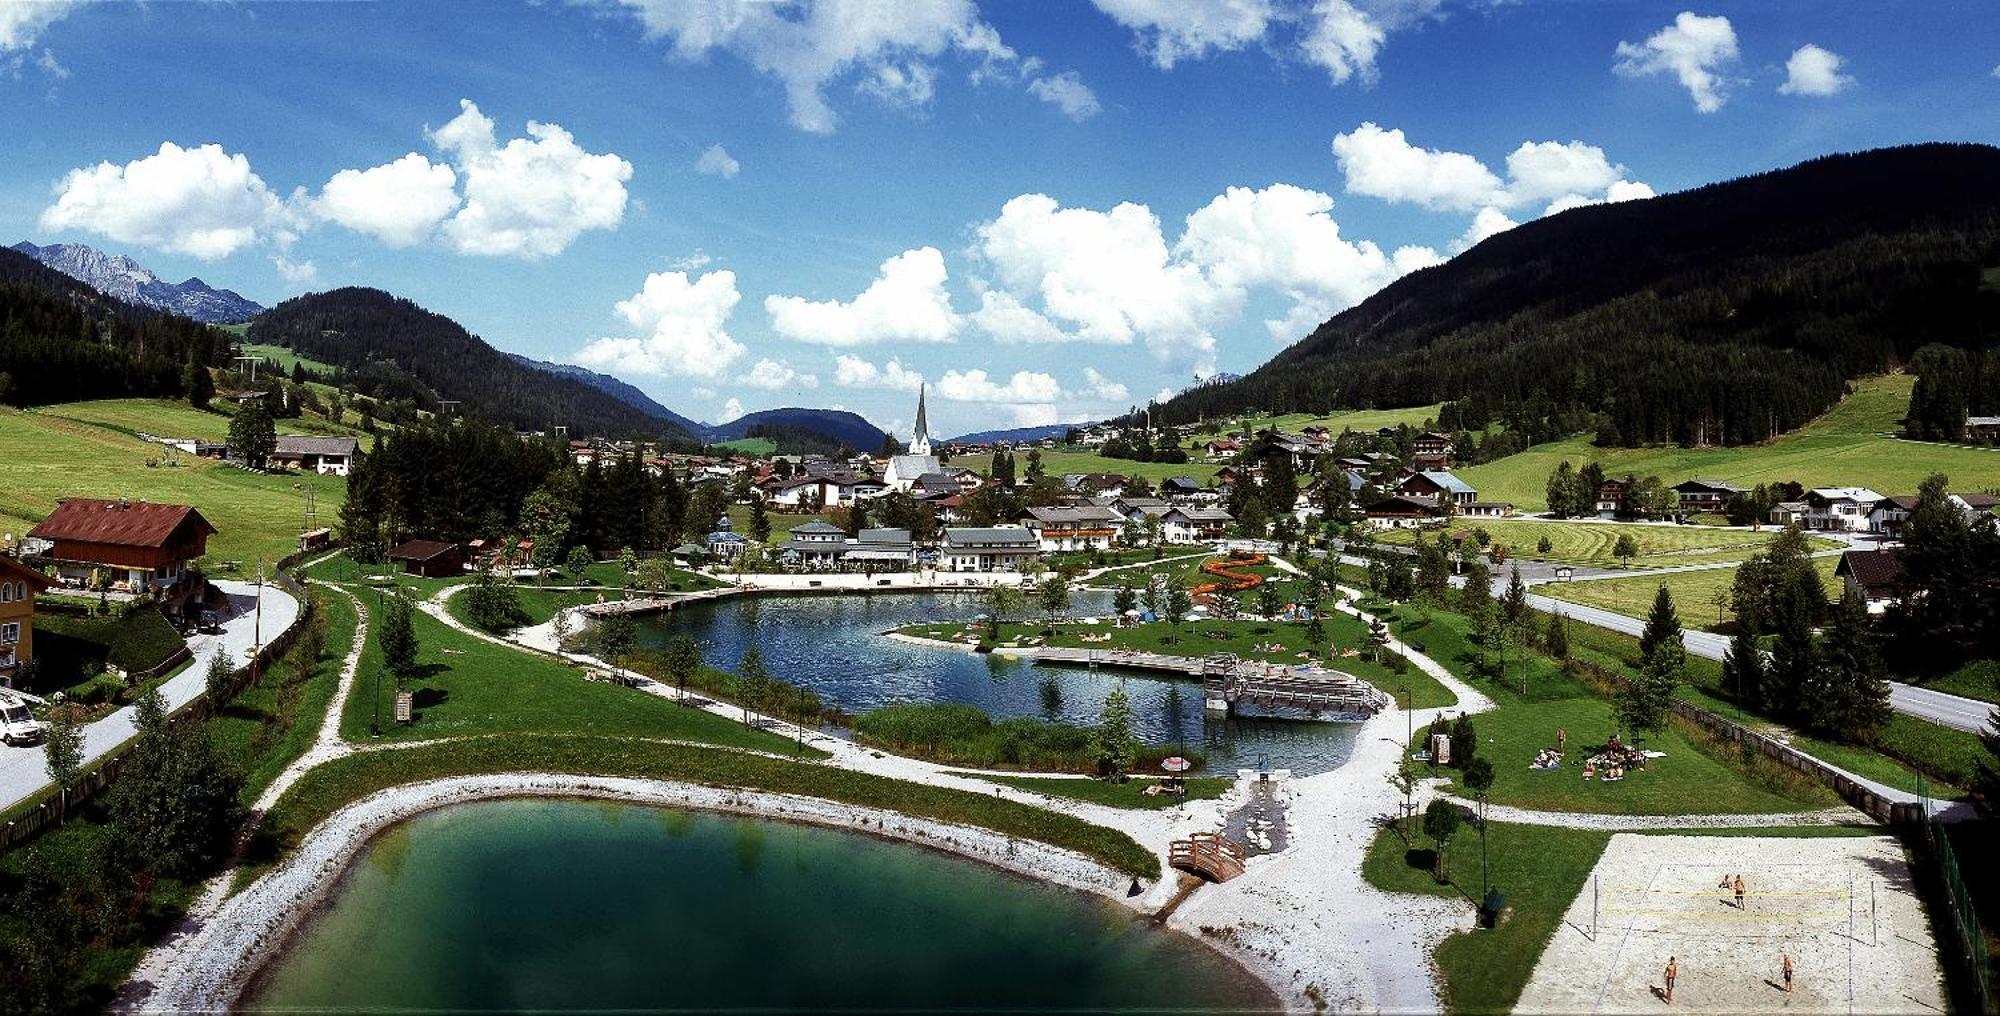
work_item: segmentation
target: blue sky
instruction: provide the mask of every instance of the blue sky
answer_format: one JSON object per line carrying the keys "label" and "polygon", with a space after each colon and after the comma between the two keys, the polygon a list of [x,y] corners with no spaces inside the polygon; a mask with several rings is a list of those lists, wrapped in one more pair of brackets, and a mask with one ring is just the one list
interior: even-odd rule
{"label": "blue sky", "polygon": [[1675,3],[1517,0],[788,0],[298,3],[0,1],[0,238],[82,242],[133,255],[169,279],[199,276],[263,302],[341,285],[376,285],[455,318],[501,348],[609,370],[702,420],[778,405],[839,405],[906,429],[918,377],[930,383],[933,426],[947,432],[1109,415],[1213,370],[1242,372],[1403,272],[1446,258],[1491,231],[1578,203],[1645,197],[1846,150],[1926,140],[2000,141],[2000,12],[1990,3]]}

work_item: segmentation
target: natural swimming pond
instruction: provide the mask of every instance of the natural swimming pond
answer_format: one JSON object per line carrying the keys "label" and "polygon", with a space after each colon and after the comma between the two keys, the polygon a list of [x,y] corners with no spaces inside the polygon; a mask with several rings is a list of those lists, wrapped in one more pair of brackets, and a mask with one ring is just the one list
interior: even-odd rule
{"label": "natural swimming pond", "polygon": [[361,854],[328,904],[281,951],[244,1003],[250,1009],[599,1010],[771,1010],[1108,1009],[1194,1011],[1267,1006],[1272,996],[1241,968],[1197,941],[1153,928],[1110,902],[1032,881],[961,858],[857,833],[749,818],[595,801],[523,799],[466,804],[421,815],[382,834]]}
{"label": "natural swimming pond", "polygon": [[[1127,671],[1039,665],[1018,659],[910,644],[882,637],[881,633],[910,624],[976,617],[985,609],[983,597],[969,593],[896,594],[743,597],[696,603],[641,621],[640,641],[657,647],[677,633],[694,636],[711,666],[733,670],[753,643],[760,649],[771,672],[809,687],[831,705],[856,714],[890,703],[947,701],[975,705],[995,717],[1033,716],[1085,725],[1097,723],[1105,695],[1123,680],[1134,710],[1136,736],[1149,743],[1180,744],[1206,753],[1211,773],[1266,765],[1307,774],[1335,768],[1350,755],[1357,725],[1299,720],[1206,717],[1198,683]],[[1110,614],[1110,593],[1090,590],[1072,598],[1076,614]]]}

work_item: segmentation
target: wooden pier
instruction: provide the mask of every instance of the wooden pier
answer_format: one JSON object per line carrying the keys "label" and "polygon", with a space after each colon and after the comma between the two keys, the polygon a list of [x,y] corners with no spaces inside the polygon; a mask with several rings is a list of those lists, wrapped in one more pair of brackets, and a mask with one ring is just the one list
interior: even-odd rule
{"label": "wooden pier", "polygon": [[1218,834],[1197,832],[1184,839],[1171,841],[1168,860],[1173,868],[1194,874],[1211,882],[1225,882],[1245,872],[1245,852],[1242,846]]}
{"label": "wooden pier", "polygon": [[1389,703],[1386,694],[1359,678],[1343,672],[1323,669],[1303,672],[1287,667],[1242,660],[1232,654],[1217,654],[1204,657],[1175,656],[1127,650],[1060,647],[1000,647],[994,652],[1048,663],[1121,668],[1167,673],[1202,680],[1207,710],[1226,715],[1244,703],[1270,708],[1288,708],[1343,717],[1375,715]]}

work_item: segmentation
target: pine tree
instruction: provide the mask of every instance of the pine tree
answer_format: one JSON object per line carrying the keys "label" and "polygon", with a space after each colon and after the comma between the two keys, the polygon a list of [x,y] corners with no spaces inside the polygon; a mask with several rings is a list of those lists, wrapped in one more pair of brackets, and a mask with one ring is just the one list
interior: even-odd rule
{"label": "pine tree", "polygon": [[1792,609],[1777,618],[1776,641],[1763,676],[1764,701],[1765,710],[1778,718],[1790,720],[1802,716],[1817,660],[1818,649],[1813,637],[1811,624],[1799,609]]}
{"label": "pine tree", "polygon": [[1134,753],[1131,733],[1132,713],[1129,699],[1121,685],[1107,694],[1095,738],[1100,773],[1115,780],[1132,770]]}
{"label": "pine tree", "polygon": [[750,507],[750,537],[759,542],[768,542],[771,536],[772,528],[768,512],[763,498],[752,496]]}
{"label": "pine tree", "polygon": [[1501,601],[1503,615],[1509,625],[1521,625],[1528,616],[1527,592],[1520,569],[1517,562],[1511,569],[1510,581]]}
{"label": "pine tree", "polygon": [[1566,619],[1561,614],[1550,614],[1548,621],[1544,643],[1549,656],[1567,665],[1569,654]]}
{"label": "pine tree", "polygon": [[1685,668],[1685,649],[1682,639],[1682,630],[1670,593],[1663,585],[1658,592],[1640,641],[1642,657],[1638,673],[1634,675],[1617,704],[1620,725],[1634,734],[1656,731],[1662,727],[1673,700],[1675,688],[1683,679]]}
{"label": "pine tree", "polygon": [[1883,675],[1882,662],[1873,644],[1868,617],[1859,597],[1849,596],[1842,600],[1829,625],[1816,662],[1813,692],[1806,706],[1811,726],[1828,736],[1857,743],[1871,743],[1891,714],[1888,684]]}
{"label": "pine tree", "polygon": [[411,606],[407,598],[399,594],[388,598],[384,604],[379,642],[385,663],[400,690],[417,675],[418,640],[414,630]]}
{"label": "pine tree", "polygon": [[1755,634],[1739,626],[1723,659],[1721,668],[1722,690],[1741,705],[1754,709],[1759,707],[1765,700],[1766,661]]}

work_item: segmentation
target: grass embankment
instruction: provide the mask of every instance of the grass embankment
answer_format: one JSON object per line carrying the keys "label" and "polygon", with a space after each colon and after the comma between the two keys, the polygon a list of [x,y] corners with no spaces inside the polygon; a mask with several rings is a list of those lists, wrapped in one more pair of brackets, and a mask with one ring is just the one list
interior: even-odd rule
{"label": "grass embankment", "polygon": [[[1651,568],[1738,562],[1762,551],[1782,531],[1771,528],[1758,532],[1697,526],[1644,525],[1608,522],[1459,519],[1449,524],[1445,531],[1465,534],[1469,550],[1475,530],[1484,530],[1494,543],[1506,546],[1514,557],[1604,568],[1631,566]],[[1380,543],[1408,546],[1418,539],[1434,541],[1439,530],[1388,529],[1377,535]],[[1629,562],[1619,559],[1613,552],[1621,536],[1630,536],[1638,552]],[[1824,538],[1808,537],[1815,551],[1840,545]],[[1539,552],[1539,540],[1549,539],[1550,551]],[[1505,564],[1495,570],[1504,573]]]}
{"label": "grass embankment", "polygon": [[[587,731],[601,735],[689,740],[773,751],[791,751],[791,741],[620,685],[586,680],[582,672],[555,660],[465,634],[420,611],[413,612],[421,677],[411,682],[415,721],[407,726],[394,723],[394,683],[385,672],[379,643],[380,623],[371,624],[356,685],[340,724],[344,739],[368,742],[370,719],[380,715],[381,741],[406,741],[500,733]],[[372,616],[380,616],[372,591],[359,591]]]}
{"label": "grass embankment", "polygon": [[[334,520],[346,494],[344,478],[311,474],[257,474],[229,464],[173,453],[177,466],[158,465],[167,454],[166,448],[134,438],[110,420],[150,420],[155,407],[176,407],[175,416],[200,412],[181,404],[139,399],[108,402],[60,404],[31,411],[0,409],[0,446],[8,450],[0,459],[0,524],[19,535],[54,509],[58,498],[142,496],[151,501],[194,505],[220,530],[209,541],[204,566],[211,577],[254,577],[258,560],[273,561],[295,550],[305,515],[308,489],[316,493],[320,525]],[[227,417],[218,413],[211,418],[226,432]],[[106,421],[80,423],[77,414]],[[141,424],[149,429],[167,429],[164,424]]]}
{"label": "grass embankment", "polygon": [[247,807],[292,763],[310,749],[336,690],[342,664],[353,643],[359,617],[351,601],[339,593],[316,589],[311,591],[316,617],[311,623],[322,625],[322,636],[316,641],[320,651],[311,659],[304,658],[304,650],[312,647],[315,640],[302,636],[300,643],[243,689],[209,725],[211,737],[244,778],[241,799]]}
{"label": "grass embankment", "polygon": [[343,805],[389,787],[442,778],[504,772],[541,772],[670,780],[806,796],[887,809],[918,817],[983,828],[1076,851],[1121,872],[1152,880],[1161,874],[1157,856],[1124,834],[1061,814],[994,797],[900,781],[839,768],[720,749],[589,735],[529,735],[472,739],[347,756],[307,773],[270,811],[252,846],[253,865],[238,879],[240,886],[297,847],[309,830]]}
{"label": "grass embankment", "polygon": [[[1914,792],[1925,782],[1930,793],[1946,797],[1959,796],[1972,780],[1977,762],[1986,755],[1977,735],[1901,714],[1892,714],[1872,746],[1842,743],[1799,733],[1752,709],[1739,711],[1723,686],[1719,662],[1690,655],[1687,659],[1686,682],[1678,691],[1679,697],[1725,717],[1740,719],[1753,730],[1786,740],[1795,747],[1854,774],[1897,789]],[[1572,656],[1604,667],[1630,672],[1638,666],[1639,652],[1636,637],[1574,622],[1569,627]]]}
{"label": "grass embankment", "polygon": [[[1570,904],[1584,885],[1612,834],[1600,831],[1494,823],[1487,827],[1487,861],[1489,882],[1506,896],[1505,905],[1514,909],[1510,919],[1494,928],[1455,932],[1437,947],[1434,954],[1448,1010],[1455,1013],[1503,1013],[1511,1010]],[[1368,883],[1385,890],[1426,896],[1459,897],[1476,906],[1481,896],[1479,830],[1464,822],[1446,849],[1448,882],[1440,885],[1433,876],[1434,845],[1415,831],[1414,820],[1410,844],[1393,829],[1382,829],[1371,842],[1362,871]]]}
{"label": "grass embankment", "polygon": [[1587,436],[1539,445],[1496,461],[1456,471],[1487,500],[1512,502],[1523,511],[1545,511],[1546,478],[1565,459],[1578,466],[1597,460],[1611,477],[1656,475],[1669,484],[1693,477],[1731,482],[1742,486],[1795,481],[1808,487],[1861,485],[1886,495],[1913,493],[1924,478],[1939,471],[1953,477],[1955,489],[1981,489],[2000,475],[2000,451],[1963,446],[1902,441],[1893,437],[1907,409],[1914,378],[1905,374],[1857,380],[1853,393],[1827,413],[1798,430],[1762,445],[1727,448],[1664,447],[1624,449],[1594,447]]}
{"label": "grass embankment", "polygon": [[1188,793],[1181,797],[1163,794],[1147,795],[1145,789],[1163,781],[1151,778],[1136,778],[1120,783],[1097,779],[1072,779],[1002,776],[979,773],[958,773],[1016,788],[1057,797],[1112,807],[1145,810],[1160,810],[1173,807],[1184,801],[1217,799],[1225,794],[1234,781],[1223,778],[1190,778],[1183,781]]}
{"label": "grass embankment", "polygon": [[[831,521],[820,515],[808,513],[795,513],[767,510],[767,520],[771,527],[771,535],[767,545],[774,545],[787,539],[793,528],[814,521]],[[731,504],[726,511],[731,523],[731,530],[748,538],[751,536],[751,511],[747,505]],[[703,539],[696,538],[692,541],[698,545],[703,545]]]}
{"label": "grass embankment", "polygon": [[[1331,667],[1350,673],[1403,700],[1407,691],[1413,708],[1436,708],[1457,704],[1457,696],[1434,678],[1411,666],[1399,673],[1360,654],[1367,640],[1367,628],[1358,618],[1330,612],[1321,618],[1329,639],[1325,646],[1308,645],[1304,622],[1227,621],[1209,620],[1186,623],[1176,628],[1161,621],[1120,628],[1107,625],[1059,624],[1053,637],[1043,636],[1047,625],[1029,622],[1002,624],[1000,645],[1033,645],[1100,650],[1123,650],[1178,656],[1202,656],[1214,653],[1232,653],[1246,660],[1288,665],[1305,662],[1298,653],[1332,651]],[[898,630],[904,635],[963,643],[975,643],[988,634],[985,623],[949,622],[913,625]]]}
{"label": "grass embankment", "polygon": [[[1718,595],[1726,595],[1731,591],[1739,569],[1730,567],[1611,579],[1547,583],[1536,586],[1534,591],[1552,598],[1642,618],[1646,616],[1660,587],[1665,586],[1678,606],[1684,626],[1710,631],[1723,631],[1736,616],[1732,610],[1718,608]],[[1838,557],[1820,557],[1812,561],[1829,596],[1837,596],[1842,586],[1833,577]]]}
{"label": "grass embankment", "polygon": [[1170,558],[1212,553],[1206,546],[1164,544],[1157,547],[1122,547],[1109,550],[1064,552],[1045,555],[1044,562],[1052,571],[1070,568],[1088,571],[1103,568],[1117,569],[1092,581],[1091,585],[1098,585],[1101,580],[1109,579],[1108,587],[1117,585],[1117,576],[1126,574],[1126,569]]}
{"label": "grass embankment", "polygon": [[[961,703],[902,703],[883,706],[854,718],[853,729],[861,743],[898,754],[944,764],[981,768],[1094,774],[1099,772],[1095,731],[1089,728],[1032,717],[1013,717],[996,720],[979,708]],[[1204,760],[1201,753],[1164,744],[1151,746],[1131,741],[1135,772],[1157,772],[1162,759],[1182,753],[1198,767]]]}
{"label": "grass embankment", "polygon": [[[1581,764],[1590,751],[1620,729],[1611,700],[1537,651],[1527,653],[1527,692],[1522,693],[1520,650],[1510,650],[1504,680],[1468,680],[1494,700],[1496,709],[1472,717],[1479,741],[1478,754],[1492,761],[1496,775],[1489,797],[1494,803],[1550,811],[1625,814],[1787,813],[1834,805],[1838,799],[1825,787],[1767,759],[1746,768],[1739,754],[1686,723],[1674,722],[1645,739],[1643,747],[1666,754],[1615,782],[1582,779]],[[1427,621],[1419,609],[1406,605],[1391,610],[1398,635],[1459,674],[1466,674],[1473,651],[1466,634],[1469,621],[1456,613],[1434,609]],[[1555,748],[1558,727],[1568,732],[1568,765],[1555,771],[1534,771],[1527,768],[1538,750]],[[1457,770],[1439,770],[1440,775],[1454,775]]]}
{"label": "grass embankment", "polygon": [[2000,703],[2000,660],[1974,660],[1956,669],[1938,675],[1906,677],[1902,679],[1927,688],[1989,702]]}

